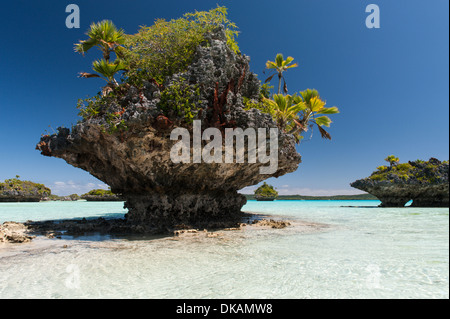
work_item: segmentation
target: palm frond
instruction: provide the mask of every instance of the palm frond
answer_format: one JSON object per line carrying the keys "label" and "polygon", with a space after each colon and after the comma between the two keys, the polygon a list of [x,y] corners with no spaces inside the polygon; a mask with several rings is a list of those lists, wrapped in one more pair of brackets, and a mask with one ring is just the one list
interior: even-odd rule
{"label": "palm frond", "polygon": [[97,74],[89,73],[85,72],[80,72],[78,76],[78,77],[82,78],[86,78],[101,77]]}
{"label": "palm frond", "polygon": [[123,29],[119,29],[114,25],[112,21],[108,20],[104,20],[97,23],[91,23],[90,28],[86,34],[89,38],[75,45],[75,51],[83,54],[93,47],[96,46],[101,46],[106,48],[105,50],[112,50],[116,47],[125,43],[125,34]]}
{"label": "palm frond", "polygon": [[283,54],[278,53],[275,60],[276,66],[279,68],[283,67],[283,65],[284,59]]}
{"label": "palm frond", "polygon": [[266,64],[266,68],[269,69],[277,69],[277,67],[276,63],[275,63],[271,61],[267,61]]}
{"label": "palm frond", "polygon": [[329,127],[332,122],[330,118],[326,116],[321,116],[316,118],[315,117],[315,121],[318,126],[324,126]]}
{"label": "palm frond", "polygon": [[330,134],[320,126],[318,125],[319,130],[321,134],[322,138],[330,140],[332,139]]}
{"label": "palm frond", "polygon": [[335,114],[340,113],[338,108],[336,107],[332,107],[328,108],[323,108],[317,113],[322,114]]}
{"label": "palm frond", "polygon": [[109,79],[110,79],[118,72],[125,69],[125,65],[119,60],[114,63],[110,63],[103,59],[102,60],[98,60],[93,62],[93,70]]}
{"label": "palm frond", "polygon": [[270,82],[272,79],[276,74],[276,73],[272,74],[271,76],[266,79],[264,83]]}
{"label": "palm frond", "polygon": [[287,84],[286,83],[284,77],[283,78],[283,83],[284,81],[283,90],[286,95],[288,92]]}
{"label": "palm frond", "polygon": [[93,47],[99,44],[100,43],[98,40],[90,38],[90,39],[82,41],[74,45],[74,48],[75,52],[82,53],[84,56],[84,53],[91,49]]}

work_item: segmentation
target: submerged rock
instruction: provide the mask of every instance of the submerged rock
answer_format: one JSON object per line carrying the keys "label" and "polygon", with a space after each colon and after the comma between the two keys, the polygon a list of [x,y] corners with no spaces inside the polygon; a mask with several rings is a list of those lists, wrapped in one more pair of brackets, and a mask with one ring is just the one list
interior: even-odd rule
{"label": "submerged rock", "polygon": [[264,219],[260,220],[255,220],[251,223],[254,225],[260,226],[263,227],[270,227],[276,229],[281,229],[290,226],[291,224],[290,222],[282,220]]}
{"label": "submerged rock", "polygon": [[413,200],[412,207],[449,207],[449,182],[448,178],[449,170],[449,166],[448,162],[442,162],[432,157],[428,162],[418,161],[395,165],[392,167],[385,167],[373,173],[370,177],[352,182],[351,186],[369,193],[375,196],[382,202],[381,207],[402,207],[411,200]]}
{"label": "submerged rock", "polygon": [[[60,128],[57,134],[42,137],[37,147],[43,155],[61,158],[71,165],[87,171],[110,186],[113,192],[121,195],[129,212],[126,217],[128,223],[149,225],[162,228],[182,224],[194,226],[205,223],[229,221],[239,221],[242,207],[247,199],[236,191],[248,186],[254,185],[270,177],[277,177],[296,170],[302,159],[296,150],[294,136],[278,132],[278,169],[269,175],[260,174],[260,168],[269,164],[257,163],[174,163],[170,157],[171,148],[177,141],[170,140],[170,131],[176,127],[184,127],[190,132],[192,149],[193,126],[174,114],[165,116],[159,108],[164,89],[150,80],[139,89],[131,86],[119,104],[109,106],[117,110],[128,129],[124,131],[112,133],[104,131],[108,124],[106,116],[85,119],[71,129]],[[199,47],[192,63],[186,72],[167,78],[164,84],[165,89],[169,88],[181,78],[198,89],[196,120],[201,120],[201,130],[211,127],[220,128],[223,132],[225,128],[263,128],[268,129],[277,127],[271,116],[255,109],[244,111],[243,98],[255,99],[259,96],[260,83],[256,75],[249,71],[249,58],[244,55],[237,55],[228,47],[224,30],[220,27],[216,32],[207,36],[205,44]],[[249,155],[246,148],[245,159]]]}

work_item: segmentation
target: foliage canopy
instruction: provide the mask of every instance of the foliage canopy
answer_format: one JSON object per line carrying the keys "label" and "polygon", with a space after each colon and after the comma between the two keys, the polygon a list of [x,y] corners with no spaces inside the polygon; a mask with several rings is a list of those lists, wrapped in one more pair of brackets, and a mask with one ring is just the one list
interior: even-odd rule
{"label": "foliage canopy", "polygon": [[139,83],[143,79],[154,79],[159,83],[163,83],[166,76],[169,76],[186,70],[192,60],[197,47],[204,42],[206,34],[220,26],[224,26],[227,39],[227,44],[234,52],[240,52],[236,40],[238,33],[236,25],[227,19],[227,8],[220,6],[209,11],[203,11],[185,14],[182,18],[167,21],[163,19],[157,19],[151,27],[142,26],[138,33],[134,35],[130,35],[126,37],[124,59],[127,65],[128,71],[126,75],[128,83]]}

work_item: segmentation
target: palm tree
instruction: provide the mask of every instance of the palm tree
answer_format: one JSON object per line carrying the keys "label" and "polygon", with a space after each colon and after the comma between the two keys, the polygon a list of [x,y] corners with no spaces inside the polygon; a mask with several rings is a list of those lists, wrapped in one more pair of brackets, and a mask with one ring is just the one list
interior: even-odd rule
{"label": "palm tree", "polygon": [[267,61],[266,64],[266,69],[275,71],[276,72],[266,79],[265,83],[271,81],[274,76],[278,75],[279,82],[278,87],[278,94],[282,93],[281,92],[281,81],[283,78],[284,86],[284,93],[288,94],[287,93],[287,88],[283,73],[285,70],[296,67],[299,65],[296,63],[290,65],[294,59],[295,58],[293,58],[289,56],[285,61],[282,54],[278,53],[276,57],[275,62],[271,61]]}
{"label": "palm tree", "polygon": [[[300,122],[306,132],[308,127],[316,124],[321,134],[322,138],[331,140],[331,135],[322,127],[324,126],[329,127],[332,122],[330,118],[325,115],[339,113],[338,107],[325,107],[326,102],[322,100],[317,90],[313,89],[314,90],[308,89],[307,90],[300,92],[300,96],[295,97],[296,100],[302,100],[305,104],[306,108],[302,112],[302,117]],[[311,122],[313,124],[308,124]]]}
{"label": "palm tree", "polygon": [[107,82],[107,86],[102,89],[103,95],[105,95],[110,92],[112,88],[118,86],[118,83],[114,77],[115,74],[120,71],[126,69],[124,63],[119,59],[112,63],[108,62],[104,59],[93,61],[93,70],[101,75],[90,73],[80,72],[79,77],[85,78],[98,77],[103,79]]}
{"label": "palm tree", "polygon": [[319,129],[322,137],[331,140],[331,136],[322,126],[329,127],[332,122],[330,118],[323,114],[334,114],[339,112],[338,107],[325,107],[326,102],[321,99],[317,91],[309,89],[300,93],[300,95],[290,95],[274,94],[272,99],[266,99],[263,100],[269,112],[276,121],[279,128],[284,132],[295,135],[297,143],[302,139],[301,134],[307,131],[309,126],[316,124]]}
{"label": "palm tree", "polygon": [[[86,78],[100,77],[107,81],[108,84],[102,90],[103,95],[105,95],[115,87],[119,85],[113,76],[120,71],[126,69],[124,62],[119,58],[123,57],[123,47],[121,46],[125,41],[125,34],[123,30],[118,28],[109,20],[104,20],[97,23],[92,23],[88,32],[86,33],[89,38],[86,40],[81,41],[74,46],[75,51],[83,54],[92,48],[97,47],[102,51],[103,59],[93,62],[93,70],[99,74],[83,72],[79,72],[79,77]],[[110,62],[111,54],[114,52],[118,58],[114,62]]]}
{"label": "palm tree", "polygon": [[298,143],[302,137],[300,135],[303,129],[299,120],[298,115],[301,112],[306,108],[305,104],[301,101],[296,100],[292,95],[273,94],[273,99],[269,99],[265,98],[263,100],[266,108],[275,120],[279,129],[286,133],[293,134]]}
{"label": "palm tree", "polygon": [[102,51],[103,57],[109,63],[111,53],[114,52],[120,57],[122,48],[121,45],[123,45],[125,41],[125,34],[123,29],[119,29],[114,25],[112,21],[108,20],[104,20],[97,23],[92,23],[89,30],[86,34],[89,38],[87,40],[83,40],[76,44],[74,48],[76,52],[83,54],[92,48],[96,46]]}
{"label": "palm tree", "polygon": [[389,162],[390,166],[391,167],[399,163],[399,158],[398,158],[393,155],[389,155],[385,160],[385,161]]}

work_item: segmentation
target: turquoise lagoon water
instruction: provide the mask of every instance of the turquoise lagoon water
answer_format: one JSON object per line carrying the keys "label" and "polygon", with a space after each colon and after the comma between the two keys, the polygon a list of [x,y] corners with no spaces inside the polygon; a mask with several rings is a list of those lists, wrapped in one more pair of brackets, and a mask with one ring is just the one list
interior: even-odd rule
{"label": "turquoise lagoon water", "polygon": [[[15,245],[0,245],[0,298],[449,298],[449,210],[444,208],[377,208],[378,201],[286,201],[264,202],[249,201],[244,208],[245,211],[271,215],[293,221],[326,224],[327,227],[305,232],[292,227],[279,230],[261,230],[228,232],[216,238],[170,238],[113,238],[107,237],[50,239],[39,237],[30,243]],[[121,217],[126,213],[121,202],[94,203],[90,202],[49,202],[45,203],[0,203],[0,222],[88,217]]]}

